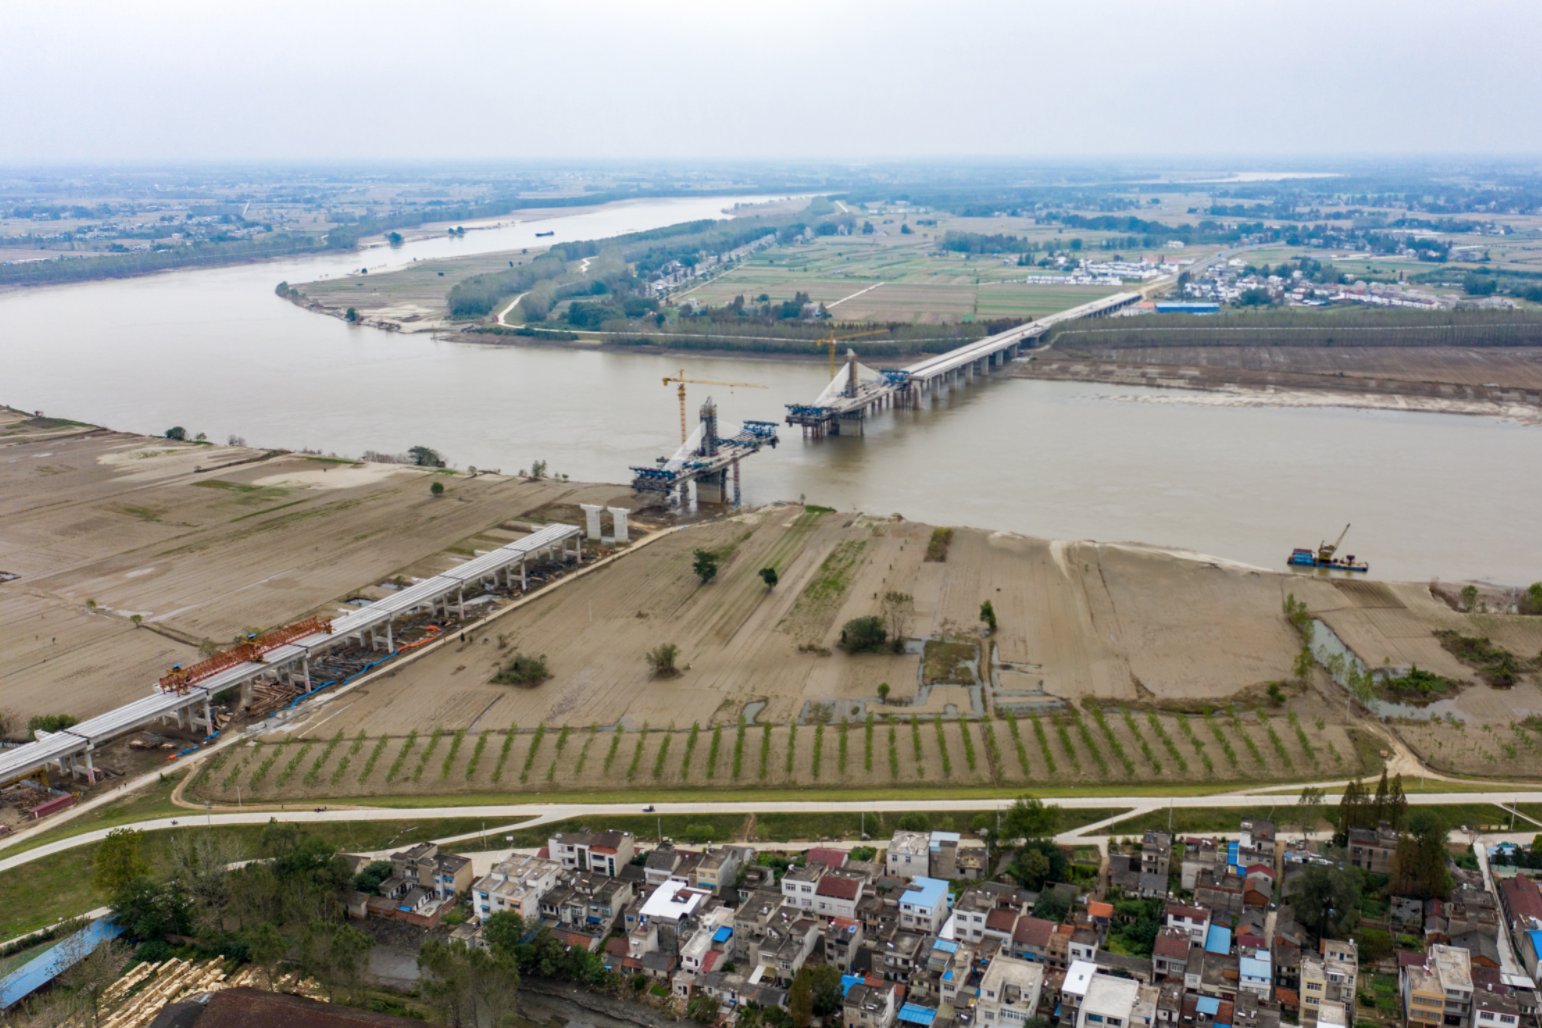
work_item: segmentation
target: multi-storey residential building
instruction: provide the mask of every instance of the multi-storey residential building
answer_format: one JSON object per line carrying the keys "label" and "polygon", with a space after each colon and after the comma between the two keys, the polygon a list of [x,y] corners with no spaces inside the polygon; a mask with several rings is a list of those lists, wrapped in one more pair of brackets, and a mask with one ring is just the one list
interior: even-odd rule
{"label": "multi-storey residential building", "polygon": [[946,882],[926,877],[916,877],[909,890],[901,894],[899,901],[900,927],[904,929],[932,934],[940,929],[948,914],[948,887]]}
{"label": "multi-storey residential building", "polygon": [[584,871],[590,870],[611,876],[617,875],[620,868],[630,862],[635,852],[635,837],[629,832],[609,830],[598,832],[559,833],[550,838],[548,846],[551,859],[557,860],[567,869]]}
{"label": "multi-storey residential building", "polygon": [[977,1004],[978,1023],[983,1028],[1000,1028],[1004,1025],[1016,1028],[1036,1016],[1046,969],[1043,964],[998,954],[991,961],[980,983]]}
{"label": "multi-storey residential building", "polygon": [[1376,874],[1388,874],[1391,870],[1391,863],[1400,834],[1384,821],[1375,829],[1351,828],[1348,832],[1348,844],[1350,860],[1353,865]]}
{"label": "multi-storey residential building", "polygon": [[1497,987],[1491,986],[1475,989],[1473,1004],[1473,1028],[1517,1028],[1521,1020],[1521,1007],[1515,996],[1511,995],[1509,989],[1501,985]]}
{"label": "multi-storey residential building", "polygon": [[557,885],[562,869],[559,862],[533,856],[515,856],[498,864],[472,887],[472,898],[477,914],[484,918],[494,913],[507,911],[517,913],[533,926],[539,919],[539,900]]}
{"label": "multi-storey residential building", "polygon": [[1267,818],[1245,817],[1241,818],[1238,849],[1238,866],[1245,868],[1254,864],[1264,864],[1272,869],[1277,867],[1276,854],[1277,823]]}
{"label": "multi-storey residential building", "polygon": [[832,870],[821,878],[815,890],[813,910],[821,916],[854,919],[863,893],[865,878],[859,874]]}
{"label": "multi-storey residential building", "polygon": [[1456,1028],[1471,1028],[1474,989],[1471,970],[1470,956],[1467,951],[1454,947],[1438,944],[1431,946],[1426,958],[1426,970],[1434,975],[1444,999],[1444,1022]]}
{"label": "multi-storey residential building", "polygon": [[886,871],[891,877],[910,878],[930,875],[930,835],[923,832],[896,831],[891,840],[886,855]]}
{"label": "multi-storey residential building", "polygon": [[1341,940],[1322,939],[1317,953],[1303,952],[1300,964],[1300,1016],[1302,1025],[1314,1023],[1318,1018],[1318,1006],[1325,1002],[1342,1003],[1350,1020],[1354,1017],[1355,993],[1358,971],[1358,955],[1354,943]]}
{"label": "multi-storey residential building", "polygon": [[1185,932],[1195,941],[1203,945],[1209,930],[1211,919],[1210,910],[1203,908],[1174,902],[1167,904],[1165,911],[1165,926],[1169,929],[1177,929]]}
{"label": "multi-storey residential building", "polygon": [[815,892],[826,869],[823,864],[814,863],[799,867],[790,868],[784,873],[781,883],[781,890],[784,902],[800,910],[811,911],[815,909]]}
{"label": "multi-storey residential building", "polygon": [[891,1028],[895,1023],[898,1011],[896,991],[891,983],[872,985],[862,981],[851,986],[844,997],[842,1011],[843,1023],[850,1028]]}
{"label": "multi-storey residential building", "polygon": [[1184,847],[1181,865],[1181,885],[1184,890],[1193,891],[1198,873],[1203,870],[1217,871],[1226,869],[1227,848],[1210,839],[1189,837],[1184,840]]}

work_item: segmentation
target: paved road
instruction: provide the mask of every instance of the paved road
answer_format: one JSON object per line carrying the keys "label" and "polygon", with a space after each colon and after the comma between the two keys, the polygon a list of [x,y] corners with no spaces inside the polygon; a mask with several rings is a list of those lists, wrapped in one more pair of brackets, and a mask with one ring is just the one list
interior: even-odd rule
{"label": "paved road", "polygon": [[[125,826],[151,831],[185,826],[263,824],[271,819],[299,823],[466,818],[486,819],[486,835],[495,837],[516,827],[523,828],[580,817],[598,822],[609,816],[641,814],[643,803],[532,803],[524,804],[480,805],[405,808],[289,809],[258,809],[204,814],[195,811],[173,818],[152,819]],[[1011,807],[1014,799],[909,799],[856,802],[801,801],[770,798],[754,801],[656,802],[654,814],[844,813],[971,812]],[[1265,794],[1237,792],[1216,795],[1124,798],[1109,796],[1052,798],[1048,801],[1067,809],[1121,808],[1120,814],[1056,836],[1059,842],[1095,841],[1106,826],[1134,815],[1173,807],[1204,808],[1292,806],[1294,793]],[[1542,792],[1502,792],[1484,793],[1415,793],[1407,795],[1411,805],[1484,803],[1499,804],[1542,802]],[[47,856],[102,840],[111,829],[99,829],[54,841],[0,860],[0,872]],[[480,831],[436,840],[446,844],[482,836]],[[1336,804],[1338,796],[1326,796],[1324,806]]]}

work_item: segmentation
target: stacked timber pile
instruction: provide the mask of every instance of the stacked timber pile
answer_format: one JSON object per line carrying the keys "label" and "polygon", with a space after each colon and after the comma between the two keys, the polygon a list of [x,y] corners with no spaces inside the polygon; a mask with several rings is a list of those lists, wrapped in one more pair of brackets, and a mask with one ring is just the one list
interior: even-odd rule
{"label": "stacked timber pile", "polygon": [[[267,984],[260,972],[249,966],[232,975],[226,975],[224,958],[216,957],[204,962],[191,962],[175,958],[156,963],[137,965],[103,993],[100,1028],[146,1028],[166,1004],[192,999],[207,993],[240,986],[264,988]],[[302,979],[297,973],[278,976],[274,983],[276,991],[292,993],[324,1001],[325,997],[315,982]]]}
{"label": "stacked timber pile", "polygon": [[254,684],[252,688],[252,701],[246,709],[248,715],[258,717],[266,716],[286,707],[296,698],[301,695],[301,689],[276,683],[259,683]]}

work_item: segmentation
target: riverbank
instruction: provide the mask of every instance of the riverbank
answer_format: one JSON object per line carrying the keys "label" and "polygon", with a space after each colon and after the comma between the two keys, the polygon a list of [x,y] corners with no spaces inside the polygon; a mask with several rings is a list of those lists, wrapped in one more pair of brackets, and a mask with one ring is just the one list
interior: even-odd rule
{"label": "riverbank", "polygon": [[[1143,387],[1168,391],[1168,395],[1120,396],[1133,402],[1226,407],[1347,408],[1406,411],[1504,418],[1528,425],[1542,425],[1542,351],[1449,354],[1425,348],[1411,355],[1389,348],[1378,351],[1309,351],[1287,354],[1278,362],[1285,365],[1290,358],[1313,357],[1317,366],[1310,372],[1218,364],[1196,365],[1153,361],[1149,363],[1068,355],[1053,349],[1039,350],[1031,361],[1019,360],[1007,366],[1006,375],[1017,378]],[[1406,355],[1417,359],[1413,377],[1401,377],[1393,371]],[[1246,353],[1213,355],[1221,362],[1252,357]]]}

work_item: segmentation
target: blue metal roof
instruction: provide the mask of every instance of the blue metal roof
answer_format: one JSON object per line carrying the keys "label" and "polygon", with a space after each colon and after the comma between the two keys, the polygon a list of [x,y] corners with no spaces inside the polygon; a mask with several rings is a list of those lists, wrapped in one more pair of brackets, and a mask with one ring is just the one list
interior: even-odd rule
{"label": "blue metal roof", "polygon": [[1171,302],[1169,303],[1158,303],[1154,305],[1158,313],[1211,313],[1219,310],[1219,303],[1188,302]]}
{"label": "blue metal roof", "polygon": [[88,956],[102,942],[116,937],[123,931],[115,922],[105,917],[93,922],[85,928],[46,950],[0,981],[0,1009],[9,1008]]}
{"label": "blue metal roof", "polygon": [[1230,953],[1231,945],[1231,932],[1229,928],[1213,925],[1209,928],[1204,949],[1208,952],[1225,955]]}
{"label": "blue metal roof", "polygon": [[[933,949],[942,950],[946,952],[953,953],[957,951],[959,945],[956,941],[941,939],[939,938],[933,942]],[[1541,948],[1538,952],[1542,952]]]}
{"label": "blue metal roof", "polygon": [[913,1003],[906,1003],[901,1006],[898,1015],[898,1020],[906,1022],[926,1026],[931,1025],[937,1013],[936,1009],[926,1007]]}
{"label": "blue metal roof", "polygon": [[1271,980],[1272,976],[1271,966],[1269,960],[1261,960],[1254,957],[1240,957],[1239,962],[1239,974],[1243,977]]}
{"label": "blue metal roof", "polygon": [[901,895],[900,901],[917,904],[927,907],[935,907],[947,894],[948,886],[945,881],[926,877],[916,877],[913,882],[911,888]]}
{"label": "blue metal roof", "polygon": [[1196,1008],[1199,1012],[1214,1016],[1218,1012],[1220,1001],[1218,997],[1202,995],[1197,998]]}

